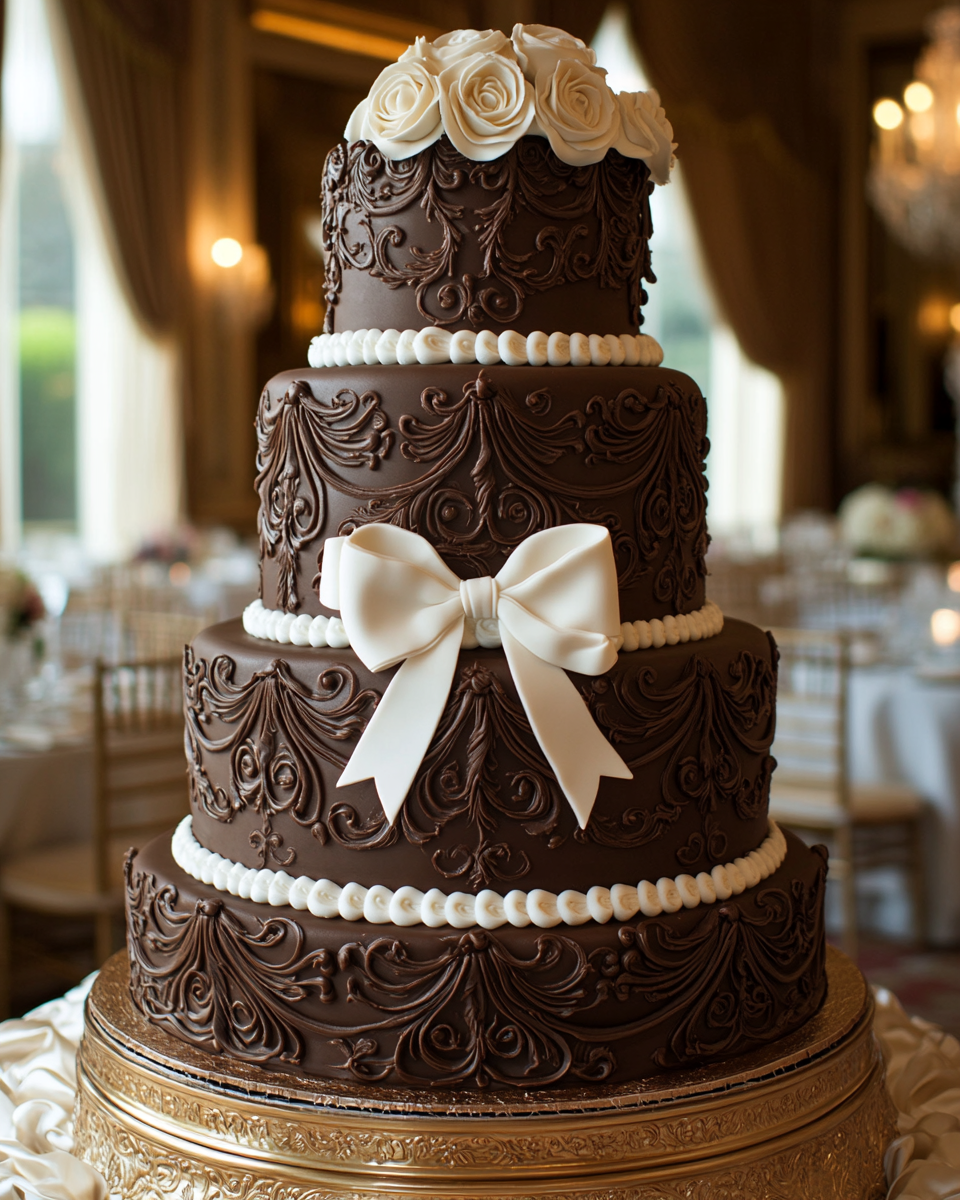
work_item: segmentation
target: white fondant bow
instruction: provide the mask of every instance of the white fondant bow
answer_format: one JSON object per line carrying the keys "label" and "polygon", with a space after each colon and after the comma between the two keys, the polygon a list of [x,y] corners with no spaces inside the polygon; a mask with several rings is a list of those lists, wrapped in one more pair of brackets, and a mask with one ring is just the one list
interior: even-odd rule
{"label": "white fondant bow", "polygon": [[338,787],[373,778],[386,816],[393,823],[434,735],[452,685],[466,618],[498,618],[504,652],[530,725],[582,828],[587,824],[602,775],[630,780],[632,773],[595,724],[565,670],[594,675],[605,673],[616,662],[619,619],[616,571],[608,530],[596,525],[567,525],[532,534],[514,551],[497,576],[460,581],[423,537],[388,524],[373,524],[325,542],[319,599],[328,608],[339,609],[350,643],[362,662],[374,672],[403,663],[385,692],[338,783]]}

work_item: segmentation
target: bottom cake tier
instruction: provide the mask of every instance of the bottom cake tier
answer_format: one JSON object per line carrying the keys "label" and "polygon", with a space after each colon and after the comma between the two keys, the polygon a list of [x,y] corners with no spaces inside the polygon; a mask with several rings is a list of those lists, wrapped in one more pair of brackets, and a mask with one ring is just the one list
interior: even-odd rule
{"label": "bottom cake tier", "polygon": [[826,988],[823,913],[826,854],[789,835],[785,861],[765,881],[722,903],[626,922],[551,929],[502,927],[496,931],[383,925],[313,915],[242,900],[197,881],[175,865],[166,834],[127,859],[128,943],[133,1001],[151,1022],[196,1047],[256,1064],[333,1080],[413,1086],[520,1088],[625,1081],[727,1058],[773,1042],[796,1029],[820,1008]]}

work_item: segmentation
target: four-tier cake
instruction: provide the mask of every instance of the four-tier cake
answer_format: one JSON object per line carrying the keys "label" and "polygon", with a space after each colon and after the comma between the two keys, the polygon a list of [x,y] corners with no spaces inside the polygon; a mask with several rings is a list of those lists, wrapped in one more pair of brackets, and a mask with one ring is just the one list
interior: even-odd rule
{"label": "four-tier cake", "polygon": [[824,1001],[823,858],[768,820],[777,670],[777,647],[761,629],[724,617],[706,596],[706,407],[689,377],[661,366],[661,350],[640,328],[651,269],[649,192],[669,177],[674,143],[656,92],[613,95],[589,48],[557,29],[519,25],[512,33],[464,31],[415,45],[382,73],[325,164],[326,325],[304,366],[271,379],[261,397],[257,428],[261,595],[242,618],[203,631],[186,651],[184,685],[191,817],[128,860],[129,947],[133,1001],[151,1022],[192,1045],[270,1068],[350,1083],[504,1089],[625,1081],[735,1056],[796,1031]]}

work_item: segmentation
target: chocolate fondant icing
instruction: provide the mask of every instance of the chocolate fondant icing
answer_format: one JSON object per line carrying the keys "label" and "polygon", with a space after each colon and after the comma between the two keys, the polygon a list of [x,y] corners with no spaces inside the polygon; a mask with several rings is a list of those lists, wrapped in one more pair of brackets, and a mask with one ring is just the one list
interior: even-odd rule
{"label": "chocolate fondant icing", "polygon": [[637,333],[644,280],[655,282],[650,263],[649,171],[644,162],[610,151],[600,163],[575,167],[560,161],[541,137],[523,137],[508,153],[490,162],[470,162],[444,138],[410,158],[390,161],[370,142],[336,146],[327,157],[324,180],[324,247],[326,258],[326,332],[372,328],[512,329],[524,334],[539,330],[574,332],[569,322],[589,314],[592,333]]}

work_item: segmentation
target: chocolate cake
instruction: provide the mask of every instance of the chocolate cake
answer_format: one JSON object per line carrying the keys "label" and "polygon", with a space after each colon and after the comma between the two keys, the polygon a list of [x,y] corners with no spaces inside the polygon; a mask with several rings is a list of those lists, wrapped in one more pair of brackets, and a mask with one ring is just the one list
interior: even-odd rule
{"label": "chocolate cake", "polygon": [[768,633],[722,616],[706,597],[706,407],[694,381],[667,367],[640,325],[651,270],[649,192],[669,177],[673,136],[655,93],[613,96],[587,47],[557,30],[519,25],[512,36],[466,31],[412,47],[381,75],[325,170],[326,324],[304,367],[273,378],[261,396],[257,430],[262,592],[243,617],[202,632],[185,653],[185,715],[192,817],[127,860],[131,994],[149,1020],[200,1048],[321,1079],[432,1087],[513,1089],[629,1080],[736,1055],[783,1037],[814,1014],[824,998],[823,857],[768,821],[778,651]]}

